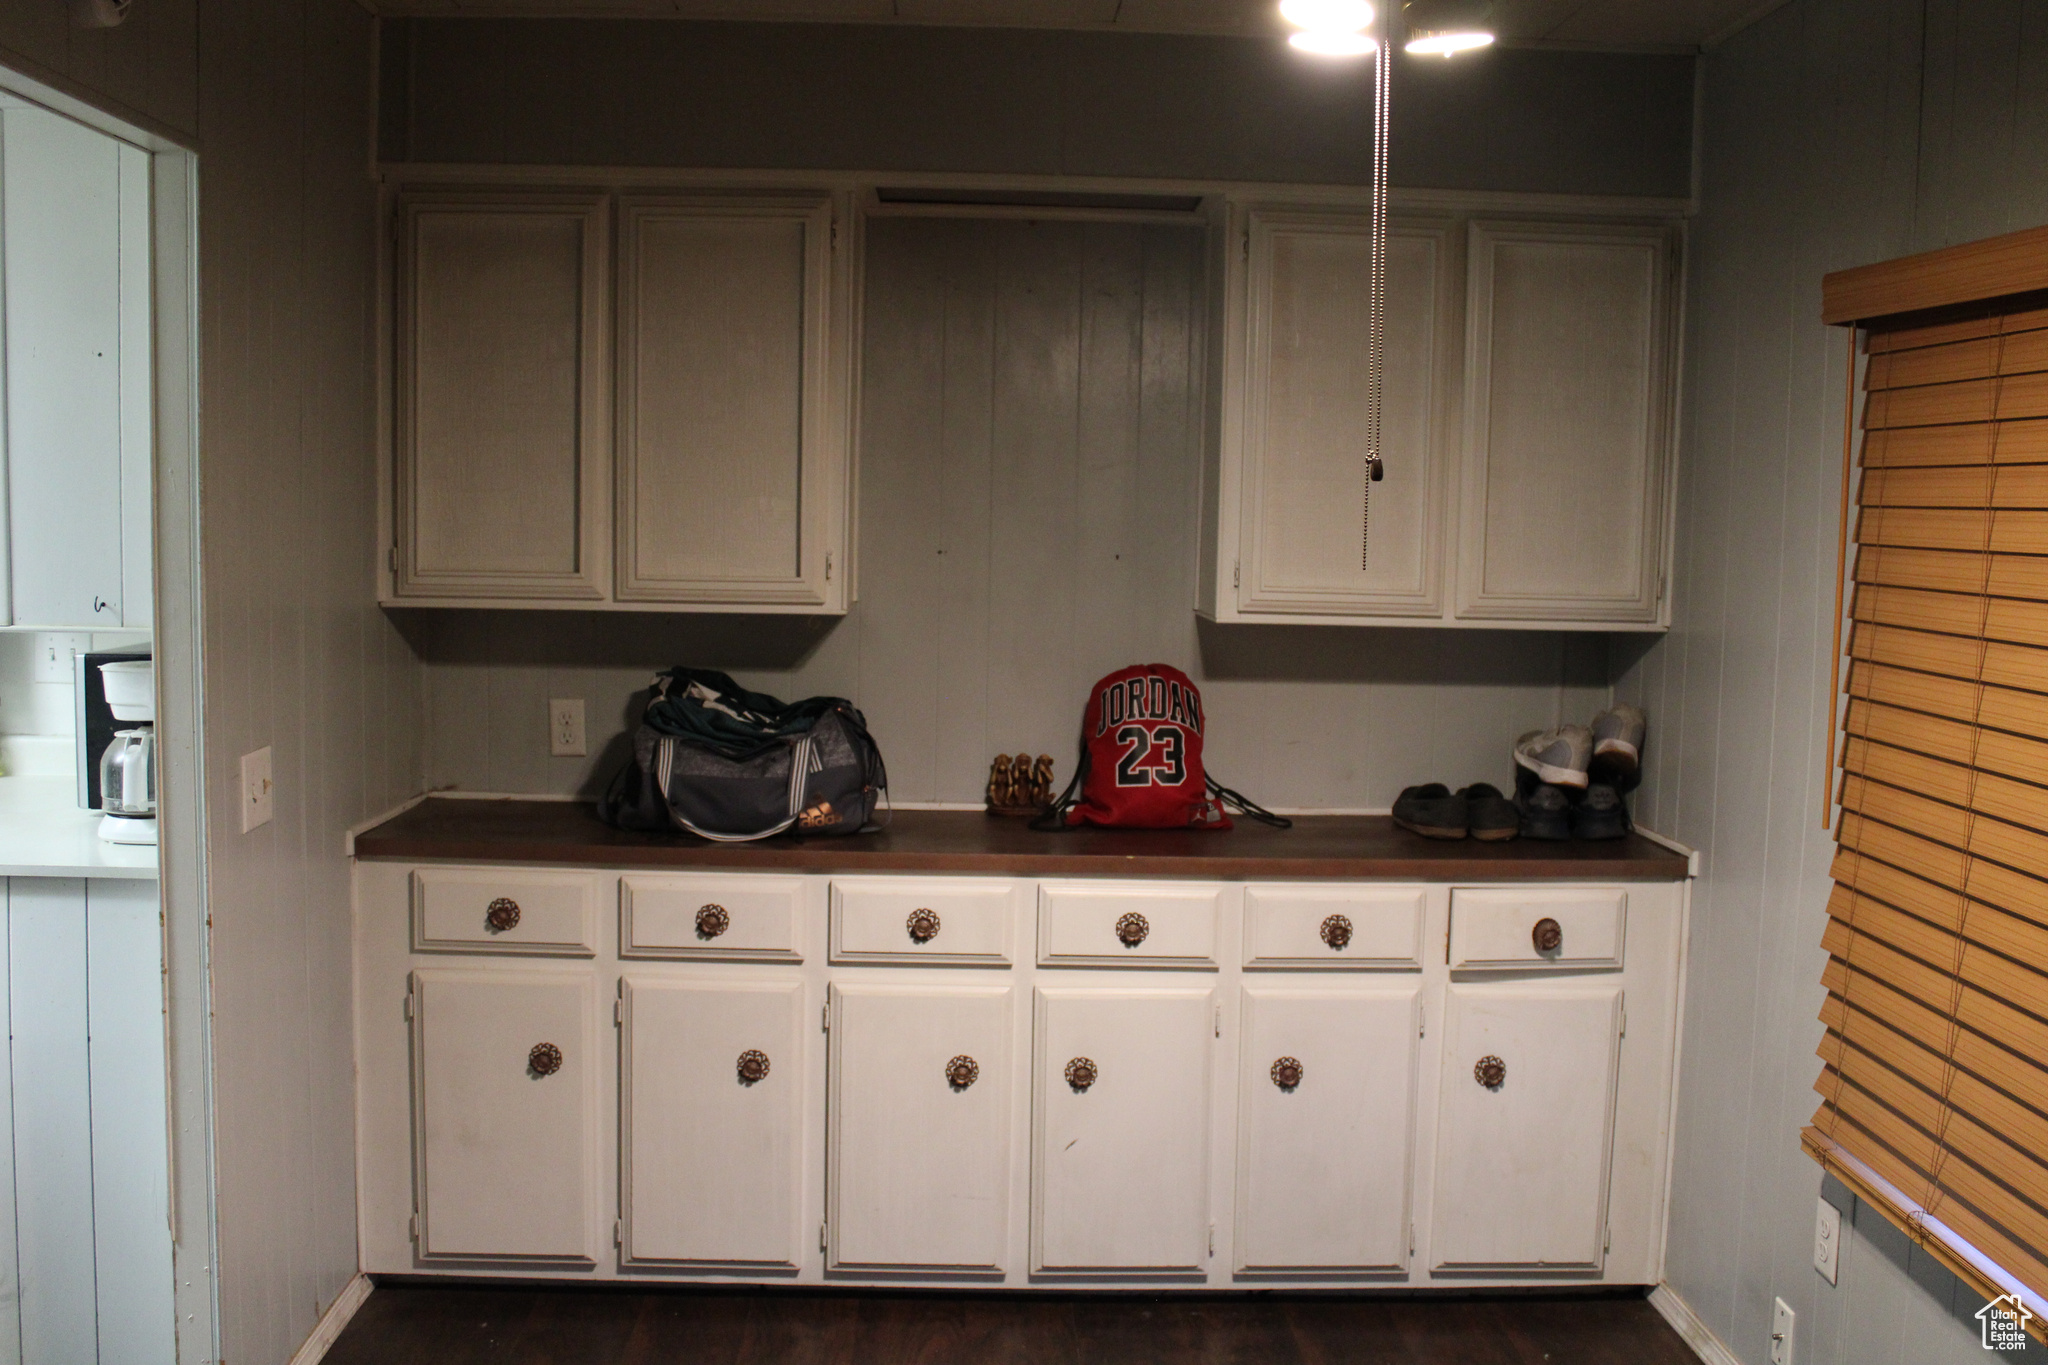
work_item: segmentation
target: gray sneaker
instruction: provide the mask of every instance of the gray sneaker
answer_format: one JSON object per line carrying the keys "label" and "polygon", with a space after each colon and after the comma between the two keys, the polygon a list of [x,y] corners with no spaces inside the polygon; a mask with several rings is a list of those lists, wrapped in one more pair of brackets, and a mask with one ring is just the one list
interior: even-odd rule
{"label": "gray sneaker", "polygon": [[1600,713],[1592,722],[1593,749],[1590,770],[1599,779],[1622,791],[1632,789],[1639,776],[1641,752],[1646,733],[1647,723],[1643,711],[1631,705],[1620,704]]}
{"label": "gray sneaker", "polygon": [[1519,766],[1535,774],[1542,782],[1577,790],[1583,790],[1588,782],[1588,771],[1594,744],[1592,732],[1584,726],[1567,725],[1551,731],[1531,731],[1519,738],[1514,747],[1514,759]]}

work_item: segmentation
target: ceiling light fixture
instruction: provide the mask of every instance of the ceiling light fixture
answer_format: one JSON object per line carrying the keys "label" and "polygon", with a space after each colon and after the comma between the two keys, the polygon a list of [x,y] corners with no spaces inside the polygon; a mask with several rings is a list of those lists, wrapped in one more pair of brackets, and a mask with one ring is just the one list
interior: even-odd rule
{"label": "ceiling light fixture", "polygon": [[1301,30],[1289,36],[1290,45],[1299,50],[1322,56],[1353,57],[1372,54],[1378,47],[1377,39],[1364,31],[1371,26],[1376,16],[1373,5],[1366,0],[1282,0],[1280,11],[1283,18]]}
{"label": "ceiling light fixture", "polygon": [[1406,33],[1405,50],[1410,54],[1448,57],[1491,45],[1495,40],[1492,0],[1403,0],[1402,17]]}

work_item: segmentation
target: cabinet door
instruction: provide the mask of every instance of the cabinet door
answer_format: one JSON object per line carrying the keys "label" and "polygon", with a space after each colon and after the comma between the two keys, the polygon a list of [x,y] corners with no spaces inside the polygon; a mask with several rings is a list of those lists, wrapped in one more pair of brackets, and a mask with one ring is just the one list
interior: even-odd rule
{"label": "cabinet door", "polygon": [[1660,610],[1669,500],[1675,235],[1662,226],[1477,223],[1471,224],[1467,325],[1466,452],[1460,526],[1458,614],[1470,618],[1654,623]]}
{"label": "cabinet door", "polygon": [[832,219],[829,197],[803,195],[759,198],[671,197],[626,199],[621,205],[618,374],[617,597],[625,601],[823,606],[827,603],[826,556],[836,545],[834,510],[841,501],[838,446],[827,418]]}
{"label": "cabinet door", "polygon": [[605,383],[605,199],[587,195],[480,191],[407,195],[399,202],[399,273],[394,406],[397,439],[395,593],[400,598],[595,599],[605,593],[609,411]]}
{"label": "cabinet door", "polygon": [[1247,987],[1243,997],[1235,1247],[1239,1271],[1398,1272],[1406,1269],[1410,1242],[1410,1151],[1418,1039],[1417,990],[1412,987],[1382,990],[1307,990]]}
{"label": "cabinet door", "polygon": [[628,978],[622,986],[621,1141],[624,1257],[628,1262],[794,1268],[797,1263],[804,1061],[799,1023],[803,988],[796,982]]}
{"label": "cabinet door", "polygon": [[1371,236],[1366,216],[1253,210],[1250,214],[1245,372],[1239,610],[1247,614],[1434,615],[1439,613],[1440,442],[1448,224],[1412,222],[1390,228],[1387,264],[1388,307],[1382,437],[1386,478],[1370,483],[1365,458]]}
{"label": "cabinet door", "polygon": [[1010,1060],[1014,1021],[1011,988],[1004,986],[912,987],[837,985],[832,990],[829,1113],[829,1263],[832,1267],[997,1273],[1003,1270],[1011,1184],[1009,1126],[1014,1078]]}
{"label": "cabinet door", "polygon": [[421,1257],[594,1263],[593,1225],[597,1151],[597,1108],[593,978],[589,974],[419,970],[412,974],[417,1233]]}
{"label": "cabinet door", "polygon": [[1200,1273],[1209,1253],[1208,1142],[1211,1048],[1214,1035],[1212,993],[1205,989],[1044,988],[1036,992],[1032,1270],[1056,1273]]}
{"label": "cabinet door", "polygon": [[1603,1262],[1610,1144],[1622,993],[1616,988],[1576,989],[1537,984],[1450,985],[1440,1090],[1432,1242],[1434,1267],[1444,1270],[1599,1270]]}

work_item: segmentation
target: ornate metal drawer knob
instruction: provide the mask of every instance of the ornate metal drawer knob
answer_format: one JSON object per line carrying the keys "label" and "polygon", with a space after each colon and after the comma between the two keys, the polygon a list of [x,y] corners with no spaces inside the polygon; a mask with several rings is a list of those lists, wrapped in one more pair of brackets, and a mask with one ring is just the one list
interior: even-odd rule
{"label": "ornate metal drawer knob", "polygon": [[1136,947],[1144,941],[1149,933],[1149,923],[1142,914],[1135,912],[1127,912],[1116,921],[1115,930],[1117,938],[1128,948]]}
{"label": "ornate metal drawer knob", "polygon": [[1532,943],[1538,953],[1551,953],[1559,950],[1562,943],[1562,927],[1555,918],[1545,917],[1538,920],[1532,929]]}
{"label": "ornate metal drawer knob", "polygon": [[1353,925],[1349,918],[1341,914],[1333,914],[1324,919],[1320,927],[1320,936],[1327,946],[1334,951],[1343,951],[1353,939]]}
{"label": "ornate metal drawer knob", "polygon": [[945,1073],[948,1084],[956,1090],[963,1090],[971,1086],[978,1079],[979,1071],[978,1064],[972,1057],[963,1054],[952,1057],[945,1067]]}
{"label": "ornate metal drawer knob", "polygon": [[770,1071],[770,1060],[764,1052],[754,1049],[749,1049],[742,1052],[737,1061],[736,1069],[739,1080],[744,1084],[750,1085],[765,1079]]}
{"label": "ornate metal drawer knob", "polygon": [[1499,1056],[1488,1055],[1481,1058],[1474,1066],[1473,1074],[1476,1082],[1482,1086],[1491,1090],[1498,1090],[1504,1083],[1506,1072],[1505,1063]]}
{"label": "ornate metal drawer knob", "polygon": [[928,908],[918,908],[911,913],[906,922],[906,927],[909,935],[914,942],[921,944],[928,942],[940,933],[941,923],[940,915]]}
{"label": "ornate metal drawer knob", "polygon": [[700,938],[713,939],[725,933],[730,927],[730,915],[726,908],[715,903],[707,903],[698,910],[695,919],[695,929]]}
{"label": "ornate metal drawer knob", "polygon": [[1065,1081],[1076,1091],[1085,1091],[1097,1081],[1099,1074],[1097,1066],[1092,1060],[1086,1057],[1076,1057],[1067,1064],[1064,1070]]}
{"label": "ornate metal drawer knob", "polygon": [[486,924],[491,932],[502,933],[517,927],[521,918],[521,911],[517,902],[511,898],[501,897],[492,900],[487,907]]}
{"label": "ornate metal drawer knob", "polygon": [[528,1067],[535,1076],[545,1077],[557,1073],[563,1064],[563,1053],[555,1044],[543,1042],[532,1047],[528,1055]]}
{"label": "ornate metal drawer knob", "polygon": [[1291,1091],[1301,1083],[1304,1075],[1303,1063],[1291,1056],[1282,1056],[1272,1063],[1269,1074],[1274,1084],[1284,1091]]}

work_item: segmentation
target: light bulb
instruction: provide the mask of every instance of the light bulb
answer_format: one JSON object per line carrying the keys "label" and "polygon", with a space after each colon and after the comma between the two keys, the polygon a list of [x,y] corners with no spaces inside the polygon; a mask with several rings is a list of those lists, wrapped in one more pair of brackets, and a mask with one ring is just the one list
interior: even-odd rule
{"label": "light bulb", "polygon": [[1356,33],[1371,25],[1376,13],[1369,0],[1282,0],[1279,11],[1288,22],[1308,31]]}
{"label": "light bulb", "polygon": [[1432,33],[1411,38],[1405,45],[1406,52],[1418,55],[1439,55],[1448,58],[1458,53],[1488,46],[1496,40],[1493,34],[1481,31]]}
{"label": "light bulb", "polygon": [[1306,30],[1290,35],[1288,40],[1291,46],[1299,50],[1321,56],[1348,57],[1367,55],[1376,51],[1378,44],[1373,38],[1362,33],[1336,30]]}

